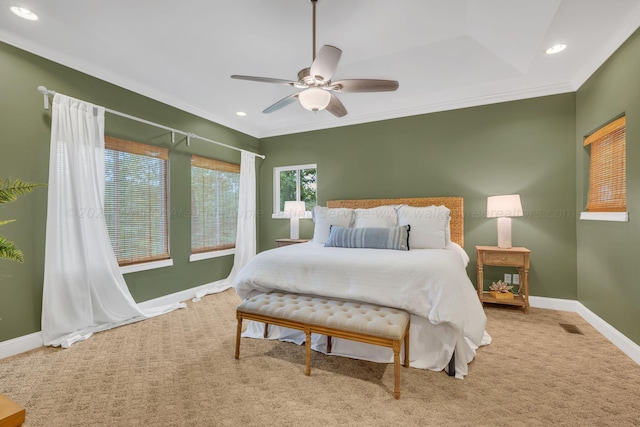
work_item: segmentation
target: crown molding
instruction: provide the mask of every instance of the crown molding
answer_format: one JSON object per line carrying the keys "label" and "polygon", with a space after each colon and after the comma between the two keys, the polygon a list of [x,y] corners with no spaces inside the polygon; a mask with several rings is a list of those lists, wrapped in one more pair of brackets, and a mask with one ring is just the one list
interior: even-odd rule
{"label": "crown molding", "polygon": [[561,84],[548,85],[519,90],[466,98],[462,98],[452,101],[422,105],[423,106],[367,115],[360,115],[342,119],[338,122],[334,121],[319,122],[296,126],[267,129],[260,132],[259,138],[264,138],[312,131],[366,123],[445,111],[512,101],[571,92],[575,91],[571,83],[559,83]]}

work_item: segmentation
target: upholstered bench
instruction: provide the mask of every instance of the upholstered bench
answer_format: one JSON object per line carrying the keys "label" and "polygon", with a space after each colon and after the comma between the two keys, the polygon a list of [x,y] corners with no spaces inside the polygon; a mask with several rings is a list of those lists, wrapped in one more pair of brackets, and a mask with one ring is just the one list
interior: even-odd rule
{"label": "upholstered bench", "polygon": [[243,301],[237,308],[237,330],[235,359],[239,358],[242,327],[243,319],[265,323],[265,338],[270,324],[304,331],[306,336],[306,361],[305,374],[310,376],[311,348],[311,333],[317,333],[328,337],[327,352],[331,353],[331,337],[335,337],[393,348],[394,356],[394,393],[397,400],[400,396],[400,350],[404,340],[404,366],[409,367],[409,335],[410,315],[402,310],[368,304],[303,295],[273,292],[256,295]]}

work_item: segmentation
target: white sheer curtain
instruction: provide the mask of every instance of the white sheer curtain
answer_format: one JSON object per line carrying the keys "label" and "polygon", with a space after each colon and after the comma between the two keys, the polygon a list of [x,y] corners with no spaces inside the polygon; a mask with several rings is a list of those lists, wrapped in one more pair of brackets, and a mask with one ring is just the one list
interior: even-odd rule
{"label": "white sheer curtain", "polygon": [[236,275],[248,262],[252,258],[256,255],[256,186],[255,163],[255,154],[243,150],[241,154],[240,176],[239,189],[239,201],[238,216],[234,262],[231,272],[227,278],[214,282],[211,285],[197,293],[193,301],[198,301],[204,296],[209,294],[221,292],[233,286],[233,281]]}
{"label": "white sheer curtain", "polygon": [[120,270],[110,242],[103,211],[105,176],[104,149],[104,108],[58,94],[53,99],[45,258],[45,270],[42,315],[42,332],[45,345],[68,347],[77,341],[89,338],[93,333],[151,317],[184,306],[184,304],[176,304],[144,310],[139,308],[130,293]]}

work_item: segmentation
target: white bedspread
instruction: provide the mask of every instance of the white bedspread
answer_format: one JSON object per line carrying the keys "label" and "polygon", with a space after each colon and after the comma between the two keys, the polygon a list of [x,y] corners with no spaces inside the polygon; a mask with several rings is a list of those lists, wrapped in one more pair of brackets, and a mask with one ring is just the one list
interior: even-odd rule
{"label": "white bedspread", "polygon": [[[448,361],[454,348],[456,348],[456,376],[464,375],[477,347],[484,343],[486,318],[473,285],[466,274],[465,263],[460,253],[461,248],[453,246],[443,250],[429,249],[402,251],[373,249],[329,248],[317,243],[309,242],[266,251],[253,258],[237,276],[234,283],[237,293],[244,299],[253,294],[275,290],[367,302],[405,310],[412,314],[411,349],[411,366],[441,370]],[[350,343],[354,350],[339,351],[345,343],[337,343],[333,351],[352,357],[385,362],[389,354],[379,357],[368,354],[379,352],[369,348],[364,355],[357,353],[362,344]],[[277,331],[270,338],[286,338],[289,332]],[[246,336],[261,336],[257,329],[247,331]],[[315,343],[316,350],[323,351],[323,345]],[[290,337],[290,341],[299,342],[299,338]],[[419,342],[428,339],[435,342]],[[421,351],[432,353],[425,356]]]}

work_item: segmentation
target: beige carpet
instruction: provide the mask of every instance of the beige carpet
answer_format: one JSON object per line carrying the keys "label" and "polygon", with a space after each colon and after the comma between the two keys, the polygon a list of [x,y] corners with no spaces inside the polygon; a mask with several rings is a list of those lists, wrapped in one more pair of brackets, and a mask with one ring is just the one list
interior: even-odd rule
{"label": "beige carpet", "polygon": [[[494,343],[480,349],[465,380],[450,379],[444,372],[402,369],[402,398],[393,400],[393,366],[312,353],[312,377],[304,376],[304,346],[243,338],[240,361],[233,359],[235,334],[235,307],[239,300],[232,289],[170,314],[98,334],[66,350],[43,348],[0,361],[0,391],[27,408],[25,427],[46,426],[420,426],[630,426],[640,426],[640,368],[576,314],[531,308],[530,314],[507,308],[486,308],[489,320],[487,328]],[[585,335],[568,334],[558,323],[576,324]]]}

